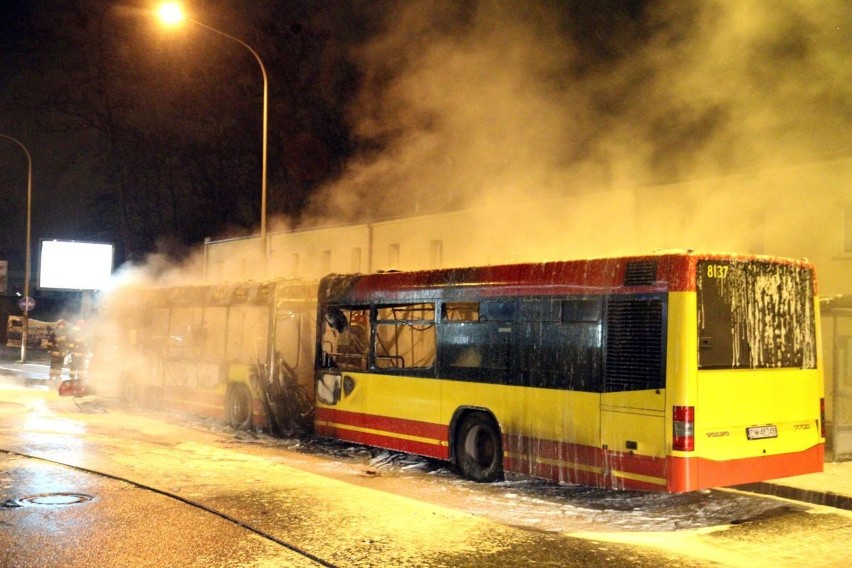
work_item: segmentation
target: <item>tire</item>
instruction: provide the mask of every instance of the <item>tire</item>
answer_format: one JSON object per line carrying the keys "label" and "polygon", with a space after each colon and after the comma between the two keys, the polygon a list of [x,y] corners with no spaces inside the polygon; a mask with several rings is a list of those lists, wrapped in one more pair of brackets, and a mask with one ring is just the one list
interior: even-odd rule
{"label": "tire", "polygon": [[140,402],[140,391],[138,383],[129,374],[125,373],[122,377],[120,387],[120,399],[124,404],[134,405]]}
{"label": "tire", "polygon": [[248,388],[244,385],[239,384],[232,387],[229,392],[226,401],[226,414],[229,425],[236,430],[246,430],[250,428],[253,420],[253,410],[252,397]]}
{"label": "tire", "polygon": [[490,416],[481,412],[474,412],[464,416],[459,425],[455,439],[454,452],[457,466],[464,477],[472,481],[486,483],[502,479],[503,471],[503,456],[501,434],[499,428]]}

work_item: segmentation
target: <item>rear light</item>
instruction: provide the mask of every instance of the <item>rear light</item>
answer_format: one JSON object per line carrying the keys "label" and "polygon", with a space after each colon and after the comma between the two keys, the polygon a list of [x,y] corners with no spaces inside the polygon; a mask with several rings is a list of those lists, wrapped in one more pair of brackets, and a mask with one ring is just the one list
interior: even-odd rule
{"label": "rear light", "polygon": [[695,432],[694,421],[694,406],[673,406],[673,445],[672,447],[674,451],[694,451],[694,436]]}
{"label": "rear light", "polygon": [[825,420],[825,399],[821,397],[820,402],[820,427],[821,437],[824,438],[826,437]]}

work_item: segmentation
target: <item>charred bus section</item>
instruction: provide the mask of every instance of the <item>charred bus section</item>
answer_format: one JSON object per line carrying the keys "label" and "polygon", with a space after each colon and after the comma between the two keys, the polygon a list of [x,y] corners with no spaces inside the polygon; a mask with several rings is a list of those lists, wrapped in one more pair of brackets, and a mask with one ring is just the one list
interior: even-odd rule
{"label": "charred bus section", "polygon": [[99,340],[91,380],[128,403],[167,408],[227,421],[234,428],[263,428],[282,435],[305,433],[311,429],[313,353],[316,305],[316,283],[288,280],[208,286],[146,287],[126,287],[108,294],[100,310]]}

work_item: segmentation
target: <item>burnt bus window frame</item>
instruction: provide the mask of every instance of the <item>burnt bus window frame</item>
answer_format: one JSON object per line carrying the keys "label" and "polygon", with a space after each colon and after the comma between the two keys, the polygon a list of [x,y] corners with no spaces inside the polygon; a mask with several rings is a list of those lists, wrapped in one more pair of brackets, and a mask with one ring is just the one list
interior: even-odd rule
{"label": "burnt bus window frame", "polygon": [[[364,372],[369,368],[370,346],[370,330],[373,310],[369,304],[330,304],[321,305],[319,324],[317,330],[318,341],[317,350],[318,362],[321,369],[335,369],[352,372]],[[359,314],[358,323],[352,323],[353,314]]]}
{"label": "burnt bus window frame", "polygon": [[[417,377],[434,378],[436,374],[439,348],[436,312],[437,306],[434,300],[426,299],[387,303],[375,303],[371,312],[370,333],[370,372],[385,374],[397,374]],[[404,363],[409,361],[405,356],[411,356],[417,349],[423,355],[421,341],[401,342],[403,336],[431,341],[431,353],[428,353],[430,346],[426,345],[426,356],[431,355],[427,365],[408,366]],[[383,338],[385,329],[394,329],[394,333],[387,338],[393,342],[388,344]],[[399,355],[399,345],[410,348]],[[394,347],[393,355],[387,350]],[[379,355],[379,346],[383,348]]]}
{"label": "burnt bus window frame", "polygon": [[[816,368],[816,329],[813,274],[810,268],[798,265],[748,260],[699,260],[696,266],[696,295],[698,350],[698,368],[702,370],[717,369]],[[771,307],[782,319],[774,318],[772,329],[764,327],[765,317],[755,317],[755,312],[743,311],[744,305],[753,310],[762,305]],[[785,284],[795,286],[795,294],[776,288],[774,295],[771,287]],[[762,278],[763,286],[755,281]]]}

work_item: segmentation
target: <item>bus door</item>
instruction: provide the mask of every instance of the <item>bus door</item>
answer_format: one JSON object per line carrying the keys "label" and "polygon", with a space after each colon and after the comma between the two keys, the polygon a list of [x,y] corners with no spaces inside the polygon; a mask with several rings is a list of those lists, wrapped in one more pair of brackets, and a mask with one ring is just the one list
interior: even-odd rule
{"label": "bus door", "polygon": [[661,294],[610,295],[606,303],[605,328],[604,383],[601,398],[601,447],[603,451],[605,484],[617,488],[665,489],[666,484],[664,467],[666,451],[665,412],[666,308],[665,296]]}
{"label": "bus door", "polygon": [[314,362],[316,305],[311,288],[307,286],[287,286],[279,290],[276,300],[274,327],[272,332],[276,370],[283,377],[304,387],[310,397],[313,392],[313,370]]}
{"label": "bus door", "polygon": [[[349,395],[353,393],[356,383],[367,371],[369,344],[369,306],[326,306],[324,310],[319,332],[320,346],[319,366],[315,384],[315,397],[317,402],[316,425],[317,433],[344,439],[352,439],[343,430],[342,417],[348,406],[352,406]],[[357,409],[353,408],[347,409],[351,412]],[[348,415],[354,418],[355,414]]]}

